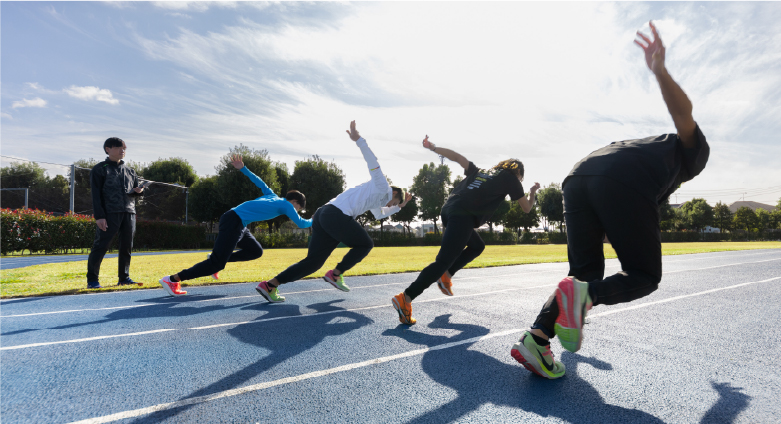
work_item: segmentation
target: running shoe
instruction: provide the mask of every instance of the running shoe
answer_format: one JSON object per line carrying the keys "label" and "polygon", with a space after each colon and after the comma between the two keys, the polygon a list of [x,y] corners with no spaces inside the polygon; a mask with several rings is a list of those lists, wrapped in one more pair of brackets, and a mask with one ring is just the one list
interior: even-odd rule
{"label": "running shoe", "polygon": [[452,287],[452,281],[450,277],[449,278],[446,271],[437,281],[438,286],[444,295],[453,296]]}
{"label": "running shoe", "polygon": [[555,323],[554,330],[564,348],[571,352],[575,352],[580,349],[583,337],[582,330],[587,311],[591,309],[592,305],[592,301],[588,293],[588,283],[579,281],[573,277],[566,277],[559,284],[556,293],[556,299],[559,309],[559,314]]}
{"label": "running shoe", "polygon": [[413,325],[416,323],[416,319],[411,317],[412,311],[411,304],[406,301],[406,297],[404,291],[392,298],[392,304],[399,314],[399,319],[402,324]]}
{"label": "running shoe", "polygon": [[285,302],[285,296],[280,296],[277,288],[275,287],[273,288],[268,285],[267,281],[261,281],[256,287],[256,291],[262,296],[269,302],[274,303]]}
{"label": "running shoe", "polygon": [[[216,280],[219,280],[219,271],[212,274],[211,277]],[[207,254],[207,260],[209,260],[211,255],[212,254]]]}
{"label": "running shoe", "polygon": [[181,286],[180,282],[174,282],[170,280],[170,276],[166,276],[159,280],[159,282],[166,292],[171,296],[182,296],[187,294],[187,291],[181,290]]}
{"label": "running shoe", "polygon": [[550,346],[542,346],[537,344],[529,331],[525,331],[519,341],[514,344],[511,350],[511,354],[513,358],[524,366],[528,370],[542,377],[550,379],[556,379],[562,377],[565,373],[565,367],[563,363],[555,361],[554,356],[550,349]]}
{"label": "running shoe", "polygon": [[143,283],[133,281],[130,277],[129,277],[122,281],[118,281],[117,285],[122,286],[130,285],[134,285],[143,286]]}
{"label": "running shoe", "polygon": [[344,282],[343,274],[336,276],[334,275],[333,270],[329,270],[325,275],[323,279],[328,282],[336,288],[340,290],[345,292],[349,292],[350,288]]}
{"label": "running shoe", "polygon": [[102,288],[102,287],[98,281],[94,281],[96,282],[88,282],[88,289],[98,289]]}

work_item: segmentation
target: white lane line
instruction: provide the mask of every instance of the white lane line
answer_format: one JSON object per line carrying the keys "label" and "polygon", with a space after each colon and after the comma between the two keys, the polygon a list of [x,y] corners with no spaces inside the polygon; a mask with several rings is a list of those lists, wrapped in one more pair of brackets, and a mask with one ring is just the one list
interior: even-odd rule
{"label": "white lane line", "polygon": [[781,260],[781,258],[773,258],[775,259],[763,260],[759,261],[749,262],[738,264],[727,264],[701,268],[694,270],[684,270],[668,271],[662,273],[664,274],[677,273],[681,272],[696,271],[707,270],[712,269],[732,266],[737,265],[752,264],[768,262]]}
{"label": "white lane line", "polygon": [[[106,423],[150,414],[159,411],[172,409],[184,406],[197,404],[234,396],[282,385],[325,376],[337,373],[424,354],[428,352],[450,348],[469,343],[474,343],[491,338],[505,336],[521,332],[526,329],[513,329],[464,340],[406,352],[398,354],[299,375],[229,390],[209,395],[160,404],[152,406],[74,422],[70,424],[93,424]],[[749,282],[661,300],[590,315],[588,318],[592,318],[649,307],[655,305],[691,297],[700,296],[720,291],[734,289],[750,285],[768,282],[781,279],[781,276],[759,281]]]}
{"label": "white lane line", "polygon": [[513,329],[435,346],[369,360],[328,369],[299,375],[229,390],[209,395],[182,400],[175,402],[159,404],[149,407],[73,422],[70,424],[93,424],[104,423],[146,415],[158,411],[167,410],[189,405],[197,404],[265,389],[273,387],[326,376],[337,373],[356,369],[420,355],[430,352],[478,342],[484,340],[504,336],[523,331],[522,329]]}
{"label": "white lane line", "polygon": [[159,329],[157,330],[153,330],[141,332],[113,335],[99,336],[87,338],[67,340],[63,341],[50,342],[36,343],[23,345],[7,346],[0,347],[0,350],[11,350],[35,347],[69,343],[75,343],[106,339],[122,337],[135,336],[158,333],[171,331],[175,331],[175,329]]}

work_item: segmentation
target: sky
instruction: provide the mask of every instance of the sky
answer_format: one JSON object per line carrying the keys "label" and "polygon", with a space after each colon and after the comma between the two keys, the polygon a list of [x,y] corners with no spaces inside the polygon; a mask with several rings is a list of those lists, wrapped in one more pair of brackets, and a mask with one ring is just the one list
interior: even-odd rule
{"label": "sky", "polygon": [[[749,200],[776,205],[781,195],[781,2],[582,2],[566,3],[506,2],[216,3],[194,2],[1,2],[0,7],[0,151],[3,156],[61,164],[89,158],[103,160],[102,141],[114,135],[127,141],[127,159],[147,163],[160,158],[182,157],[191,163],[199,175],[213,175],[220,157],[239,144],[267,150],[272,160],[285,162],[292,172],[295,162],[315,154],[342,167],[349,188],[370,179],[360,151],[345,133],[352,119],[380,161],[383,171],[397,185],[408,187],[423,164],[440,160],[420,145],[424,136],[485,168],[511,157],[524,161],[525,185],[560,183],[578,160],[610,142],[676,132],[657,85],[635,40],[637,30],[648,32],[648,20],[654,20],[665,45],[667,70],[691,98],[695,118],[712,148],[706,170],[678,190],[671,204],[704,197],[710,204]],[[461,167],[447,160],[455,177]],[[64,172],[64,168],[48,166],[50,173]]]}

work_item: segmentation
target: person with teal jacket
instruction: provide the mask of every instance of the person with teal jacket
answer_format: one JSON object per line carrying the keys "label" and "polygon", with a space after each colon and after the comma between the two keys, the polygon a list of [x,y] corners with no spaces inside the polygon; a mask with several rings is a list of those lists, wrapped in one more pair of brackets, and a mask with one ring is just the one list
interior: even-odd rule
{"label": "person with teal jacket", "polygon": [[[246,226],[252,222],[269,220],[281,215],[286,215],[300,228],[309,228],[312,224],[312,220],[302,218],[298,213],[306,204],[306,197],[297,190],[288,191],[283,198],[278,196],[266,185],[264,181],[245,167],[241,155],[236,154],[231,156],[231,163],[252,181],[264,194],[260,197],[243,203],[224,213],[220,219],[219,230],[213,251],[206,260],[180,272],[160,279],[160,284],[169,295],[178,296],[187,294],[179,285],[183,281],[216,274],[224,268],[227,262],[236,262],[253,260],[262,256],[263,252],[262,246],[253,236]],[[239,251],[233,251],[238,247]]]}

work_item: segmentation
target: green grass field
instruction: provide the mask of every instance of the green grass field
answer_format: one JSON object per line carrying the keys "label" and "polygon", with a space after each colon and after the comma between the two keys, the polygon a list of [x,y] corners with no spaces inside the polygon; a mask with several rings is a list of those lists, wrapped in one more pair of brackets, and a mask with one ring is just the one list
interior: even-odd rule
{"label": "green grass field", "polygon": [[[86,260],[64,263],[40,265],[0,271],[0,297],[5,298],[60,294],[69,294],[95,292],[86,288]],[[200,252],[169,255],[136,256],[132,259],[131,276],[135,281],[145,282],[143,287],[116,287],[117,258],[104,260],[101,269],[101,283],[105,288],[98,291],[131,290],[160,287],[157,281],[163,276],[175,273],[205,259],[205,254]],[[187,281],[183,286],[191,286],[260,281],[270,279],[290,265],[305,257],[306,249],[266,249],[262,258],[254,261],[239,263],[230,263],[220,274],[222,280],[216,281],[208,277]],[[371,275],[419,271],[434,260],[439,248],[433,247],[376,247],[363,261],[345,275]],[[466,267],[475,268],[537,263],[563,262],[567,260],[566,245],[516,245],[512,246],[488,246],[482,255]],[[781,242],[717,242],[713,243],[663,243],[663,255],[673,255],[724,251],[781,248]],[[338,248],[324,266],[310,278],[318,278],[338,263],[347,250]],[[604,256],[615,259],[615,251],[606,243]]]}

